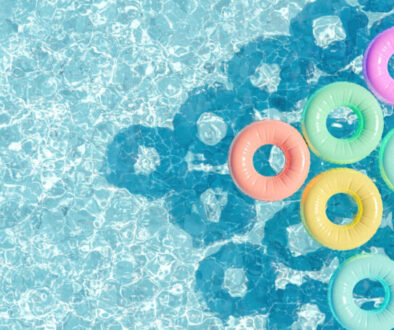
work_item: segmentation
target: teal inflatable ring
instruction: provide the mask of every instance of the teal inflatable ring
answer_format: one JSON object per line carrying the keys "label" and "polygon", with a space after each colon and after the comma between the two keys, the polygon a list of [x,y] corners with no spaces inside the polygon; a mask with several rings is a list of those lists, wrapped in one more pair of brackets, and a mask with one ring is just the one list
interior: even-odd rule
{"label": "teal inflatable ring", "polygon": [[[353,257],[345,261],[336,271],[330,280],[329,289],[329,306],[334,316],[343,328],[347,329],[386,330],[392,329],[394,322],[394,261],[383,255],[373,255],[367,254]],[[382,284],[385,291],[385,298],[383,303],[378,309],[370,310],[364,310],[357,306],[353,298],[353,289],[358,282],[367,278],[375,279]]]}
{"label": "teal inflatable ring", "polygon": [[[361,86],[350,82],[337,82],[328,85],[315,92],[310,98],[306,104],[303,114],[303,120],[302,128],[304,136],[311,150],[318,156],[327,161],[338,164],[347,164],[359,161],[367,156],[376,148],[380,141],[383,131],[384,122],[381,108],[378,102],[375,98],[368,90]],[[358,115],[358,127],[355,134],[349,138],[345,139],[337,138],[330,134],[326,125],[327,118],[330,112],[338,107],[346,107],[351,109]]]}
{"label": "teal inflatable ring", "polygon": [[383,140],[380,150],[379,160],[379,164],[381,175],[384,180],[387,184],[391,190],[394,190],[394,129],[392,129],[386,136]]}

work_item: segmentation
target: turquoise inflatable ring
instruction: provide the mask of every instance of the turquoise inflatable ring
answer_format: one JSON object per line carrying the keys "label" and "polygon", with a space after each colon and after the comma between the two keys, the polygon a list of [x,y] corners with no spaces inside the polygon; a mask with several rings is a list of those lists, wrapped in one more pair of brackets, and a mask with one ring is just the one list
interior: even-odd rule
{"label": "turquoise inflatable ring", "polygon": [[[341,325],[347,329],[388,330],[392,329],[394,322],[394,261],[383,255],[373,255],[367,254],[353,257],[347,260],[339,267],[330,280],[329,291],[329,305],[334,316]],[[357,306],[353,298],[353,289],[358,282],[367,278],[375,279],[382,284],[385,291],[385,298],[383,303],[378,309],[370,310],[364,310]]]}
{"label": "turquoise inflatable ring", "polygon": [[[335,82],[324,87],[315,92],[309,99],[306,104],[303,114],[302,127],[303,134],[311,150],[318,156],[327,161],[338,164],[347,164],[356,162],[368,156],[378,145],[382,136],[384,123],[382,110],[378,102],[375,98],[368,90],[361,86],[350,82]],[[358,118],[358,127],[354,135],[349,138],[343,139],[334,137],[328,130],[326,124],[329,113],[333,110],[341,107],[346,107],[352,109],[356,114]]]}

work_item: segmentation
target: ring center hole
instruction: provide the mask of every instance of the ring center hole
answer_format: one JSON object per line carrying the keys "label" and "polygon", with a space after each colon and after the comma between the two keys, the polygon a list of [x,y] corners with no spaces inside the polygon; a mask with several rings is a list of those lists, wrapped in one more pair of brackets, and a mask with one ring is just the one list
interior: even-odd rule
{"label": "ring center hole", "polygon": [[281,172],[284,166],[285,162],[285,158],[283,153],[280,148],[274,145],[268,144],[259,148],[255,153],[253,159],[253,163],[255,168],[258,173],[264,176],[274,176]]}
{"label": "ring center hole", "polygon": [[330,221],[336,224],[341,225],[345,225],[351,223],[354,219],[358,211],[357,204],[353,197],[347,194],[343,193],[339,193],[330,197],[327,203],[326,210],[326,214]]}
{"label": "ring center hole", "polygon": [[388,71],[392,79],[394,79],[394,53],[389,60],[388,65]]}
{"label": "ring center hole", "polygon": [[357,114],[350,108],[346,107],[340,107],[331,111],[327,117],[326,126],[330,134],[337,138],[344,139],[350,138],[356,134],[359,125],[358,118]]}
{"label": "ring center hole", "polygon": [[380,308],[384,302],[385,298],[385,291],[382,283],[376,280],[367,278],[367,279],[362,280],[357,283],[353,290],[353,298],[357,306],[365,310],[376,310]]}

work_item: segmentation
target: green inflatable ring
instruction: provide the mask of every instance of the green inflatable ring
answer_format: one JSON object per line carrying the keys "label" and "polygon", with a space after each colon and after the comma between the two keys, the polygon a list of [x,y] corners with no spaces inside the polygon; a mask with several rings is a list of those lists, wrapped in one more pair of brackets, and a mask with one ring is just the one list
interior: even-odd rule
{"label": "green inflatable ring", "polygon": [[[389,257],[382,255],[376,255],[366,254],[364,255],[358,255],[350,258],[340,265],[330,280],[328,296],[329,304],[331,310],[334,316],[340,325],[347,329],[390,330],[394,324],[394,263]],[[355,302],[353,298],[353,289],[358,282],[367,278],[371,278],[380,282],[384,288],[385,294],[385,298],[382,304],[378,309],[372,310],[365,310],[359,307]]]}
{"label": "green inflatable ring", "polygon": [[[303,112],[302,129],[305,138],[311,150],[318,156],[327,161],[338,164],[347,164],[359,161],[369,155],[378,145],[382,135],[384,123],[382,111],[378,102],[375,98],[368,90],[361,86],[350,82],[337,82],[328,85],[320,89],[313,94],[308,101]],[[356,132],[352,137],[345,139],[337,138],[330,134],[326,126],[326,121],[328,116],[331,111],[340,107],[347,107],[353,110],[358,116],[358,127]]]}
{"label": "green inflatable ring", "polygon": [[386,136],[383,140],[380,150],[379,160],[379,164],[381,175],[383,179],[387,184],[391,190],[394,190],[394,129],[392,129]]}

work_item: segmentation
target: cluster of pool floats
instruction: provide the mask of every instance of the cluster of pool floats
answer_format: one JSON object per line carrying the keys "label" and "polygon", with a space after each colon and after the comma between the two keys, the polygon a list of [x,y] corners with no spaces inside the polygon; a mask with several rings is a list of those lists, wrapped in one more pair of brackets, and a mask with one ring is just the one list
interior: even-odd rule
{"label": "cluster of pool floats", "polygon": [[[388,72],[388,63],[394,52],[394,27],[386,30],[375,37],[366,50],[363,61],[363,73],[368,87],[373,93],[361,86],[350,82],[335,82],[320,89],[310,97],[303,112],[302,127],[303,138],[297,130],[288,124],[278,120],[263,120],[255,122],[245,128],[236,136],[231,145],[228,160],[230,174],[237,187],[245,194],[255,199],[265,201],[277,201],[291,196],[302,186],[308,175],[310,163],[309,147],[316,155],[327,161],[337,164],[349,164],[359,161],[369,155],[378,145],[382,137],[384,122],[381,108],[375,97],[388,104],[394,105],[394,80]],[[382,201],[379,191],[370,178],[358,171],[348,168],[337,168],[323,172],[311,180],[304,190],[301,201],[301,217],[305,228],[312,238],[324,246],[334,250],[350,250],[365,244],[376,233],[382,218]],[[394,262],[386,256],[365,254],[352,257],[344,262],[332,276],[329,287],[329,305],[334,316],[343,327],[351,329],[391,329],[394,324]],[[373,278],[382,284],[385,292],[385,299],[381,306],[374,310],[364,310],[357,306],[353,299],[353,289],[358,282],[367,278]],[[283,170],[277,175],[270,177],[259,174],[253,164],[253,156],[260,146],[271,144],[280,148],[286,159]],[[354,111],[358,118],[358,128],[355,134],[347,139],[339,139],[331,135],[326,126],[326,119],[331,111],[341,107],[347,107]],[[330,197],[339,193],[344,193],[353,197],[357,204],[358,211],[353,221],[345,225],[337,225],[330,221],[326,214],[326,206]],[[392,191],[394,188],[394,128],[383,139],[379,156],[379,166],[382,177]]]}
{"label": "cluster of pool floats", "polygon": [[[347,82],[335,82],[315,92],[305,106],[302,123],[302,135],[293,127],[279,120],[265,120],[254,122],[236,135],[237,131],[251,121],[251,117],[240,110],[242,101],[226,90],[208,89],[189,98],[173,121],[174,129],[159,127],[132,126],[119,133],[108,148],[108,167],[106,175],[109,182],[152,200],[164,197],[169,210],[171,220],[192,236],[194,246],[206,246],[219,240],[225,241],[234,235],[246,232],[250,228],[249,221],[257,215],[253,199],[267,201],[281,200],[297,192],[305,181],[310,169],[310,156],[308,147],[323,160],[338,164],[349,164],[365,158],[377,147],[382,137],[384,123],[382,111],[378,102],[368,90],[356,84]],[[226,319],[231,315],[245,315],[260,311],[268,311],[267,297],[270,297],[269,312],[273,319],[285,310],[291,315],[291,307],[309,301],[305,291],[311,296],[315,295],[321,307],[328,309],[325,296],[320,300],[323,287],[311,280],[306,289],[289,285],[285,290],[274,290],[274,274],[269,253],[298,264],[297,269],[305,261],[315,269],[323,263],[324,253],[299,259],[281,248],[282,227],[273,221],[265,225],[267,246],[271,243],[268,254],[255,245],[230,243],[201,261],[196,273],[196,289],[202,292],[210,308]],[[366,175],[349,168],[337,168],[318,174],[306,187],[301,198],[301,219],[308,233],[317,241],[331,250],[323,249],[332,254],[336,250],[351,250],[371,241],[380,224],[382,216],[382,199],[376,186]],[[329,306],[334,316],[343,327],[351,329],[391,329],[394,323],[394,262],[387,256],[363,254],[349,259],[340,266],[331,279],[328,296]],[[394,51],[394,26],[373,39],[365,54],[363,72],[369,89],[383,102],[394,105],[394,82],[388,71],[388,62]],[[330,134],[325,125],[329,112],[340,107],[348,107],[357,114],[359,124],[356,133],[348,139],[338,139]],[[286,160],[283,170],[278,175],[271,177],[260,175],[253,166],[253,156],[260,147],[267,144],[277,145],[282,151]],[[337,193],[344,193],[353,197],[358,205],[358,212],[351,224],[337,225],[331,222],[325,214],[328,198]],[[353,301],[353,290],[357,283],[366,278],[377,279],[385,290],[385,299],[377,310],[363,310]],[[381,144],[379,158],[380,172],[389,189],[394,190],[394,129],[390,129]],[[246,269],[248,289],[244,296],[232,296],[222,286],[224,271],[228,266]],[[219,117],[228,131],[216,139],[202,141],[197,123],[211,120],[202,116],[208,111]],[[188,151],[207,161],[214,170],[205,172],[189,168]],[[279,49],[280,43],[271,41],[259,46],[262,50],[259,59],[268,57],[272,48]],[[231,68],[238,68],[257,44],[252,44],[241,57],[236,56]],[[289,90],[286,84],[277,99],[286,100],[292,92],[304,95],[306,89]],[[155,150],[157,154],[152,162],[154,166],[145,166],[143,154]],[[231,178],[219,170],[227,156]],[[244,89],[238,88],[238,95],[248,94]],[[203,203],[216,203],[221,210]],[[323,1],[315,4],[316,8],[322,5]]]}

